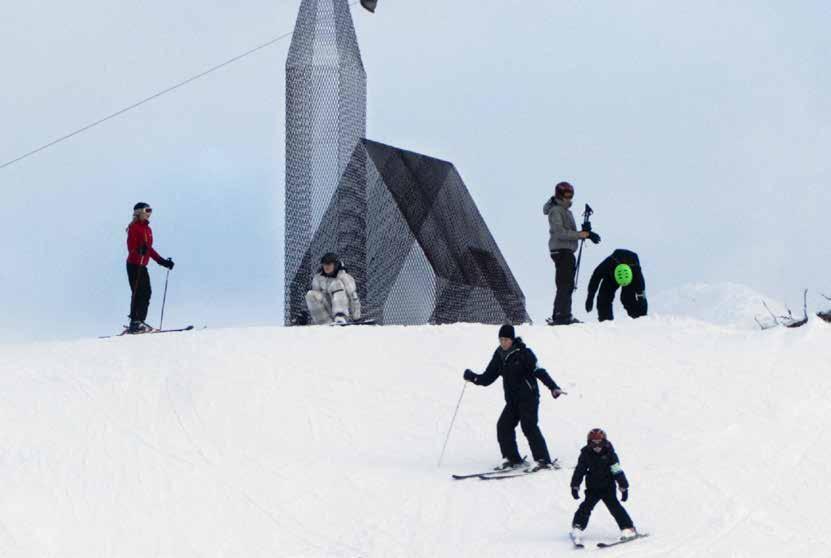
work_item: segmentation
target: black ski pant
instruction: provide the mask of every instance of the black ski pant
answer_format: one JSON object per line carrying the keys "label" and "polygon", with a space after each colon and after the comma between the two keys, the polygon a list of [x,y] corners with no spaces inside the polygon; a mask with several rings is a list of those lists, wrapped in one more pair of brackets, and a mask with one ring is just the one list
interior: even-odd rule
{"label": "black ski pant", "polygon": [[574,279],[576,263],[576,259],[573,251],[566,249],[551,252],[551,258],[555,264],[556,276],[555,274],[556,292],[552,316],[555,320],[558,318],[568,318],[572,316],[572,297],[574,289]]}
{"label": "black ski pant", "polygon": [[521,458],[517,444],[515,430],[517,425],[521,425],[522,430],[529,444],[534,460],[541,460],[550,461],[550,457],[545,440],[538,426],[538,416],[539,398],[520,402],[507,402],[505,407],[497,422],[497,436],[503,458],[515,462],[519,462]]}
{"label": "black ski pant", "polygon": [[603,321],[614,320],[613,309],[613,304],[616,293],[619,287],[616,281],[611,281],[605,277],[601,282],[597,297],[597,308],[599,321]]}
{"label": "black ski pant", "polygon": [[146,321],[150,299],[152,293],[149,274],[146,266],[127,263],[127,273],[132,294],[131,298],[130,315],[131,320]]}
{"label": "black ski pant", "polygon": [[613,486],[608,489],[598,491],[588,490],[584,500],[580,505],[574,516],[572,525],[583,530],[587,527],[592,511],[597,504],[601,499],[612,515],[621,530],[635,527],[632,520],[618,499],[615,487]]}

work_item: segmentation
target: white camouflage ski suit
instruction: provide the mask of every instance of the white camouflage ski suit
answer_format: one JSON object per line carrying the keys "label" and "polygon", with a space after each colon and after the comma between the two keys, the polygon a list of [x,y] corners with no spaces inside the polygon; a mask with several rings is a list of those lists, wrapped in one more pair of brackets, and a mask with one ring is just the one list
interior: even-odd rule
{"label": "white camouflage ski suit", "polygon": [[320,272],[315,275],[312,282],[312,289],[306,295],[306,301],[308,310],[313,323],[317,325],[328,324],[333,322],[335,315],[342,314],[348,319],[357,320],[361,318],[361,304],[358,296],[356,283],[353,277],[342,268],[335,277],[330,277]]}

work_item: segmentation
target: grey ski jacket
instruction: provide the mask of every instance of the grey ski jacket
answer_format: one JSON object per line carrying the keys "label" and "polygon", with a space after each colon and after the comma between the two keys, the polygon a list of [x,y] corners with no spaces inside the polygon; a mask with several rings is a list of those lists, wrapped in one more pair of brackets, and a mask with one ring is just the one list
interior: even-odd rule
{"label": "grey ski jacket", "polygon": [[548,216],[550,237],[548,246],[551,253],[557,250],[569,250],[573,252],[577,250],[579,238],[577,229],[575,219],[571,210],[561,206],[555,198],[551,197],[545,204],[543,208],[543,213]]}

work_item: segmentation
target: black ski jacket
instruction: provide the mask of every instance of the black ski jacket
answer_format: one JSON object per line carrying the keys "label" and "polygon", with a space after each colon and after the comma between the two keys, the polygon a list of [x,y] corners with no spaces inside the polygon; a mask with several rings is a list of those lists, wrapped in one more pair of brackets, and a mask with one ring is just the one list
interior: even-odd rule
{"label": "black ski jacket", "polygon": [[594,300],[597,291],[602,281],[608,281],[614,285],[614,291],[618,288],[614,275],[615,268],[621,264],[626,264],[631,267],[633,274],[633,279],[631,284],[623,288],[621,295],[621,301],[630,316],[635,318],[646,315],[648,310],[645,292],[646,288],[645,281],[640,264],[638,254],[632,251],[624,249],[617,249],[596,267],[591,277],[588,287],[587,300]]}
{"label": "black ski jacket", "polygon": [[630,487],[628,481],[620,465],[619,460],[611,443],[607,442],[601,452],[597,453],[588,445],[582,448],[571,482],[571,487],[580,487],[585,476],[587,491],[592,492],[600,492],[614,489],[615,481],[622,489]]}
{"label": "black ski jacket", "polygon": [[507,352],[498,347],[484,373],[480,375],[474,375],[473,383],[483,386],[487,386],[493,383],[498,377],[502,375],[506,403],[529,401],[528,400],[539,399],[538,379],[550,390],[560,388],[545,369],[539,368],[535,354],[524,343],[521,338],[516,338],[511,349]]}

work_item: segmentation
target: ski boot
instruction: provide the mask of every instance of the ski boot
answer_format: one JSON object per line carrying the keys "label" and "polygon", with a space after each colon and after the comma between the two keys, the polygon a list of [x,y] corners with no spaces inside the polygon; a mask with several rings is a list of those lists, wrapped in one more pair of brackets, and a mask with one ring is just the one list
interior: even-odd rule
{"label": "ski boot", "polygon": [[636,538],[638,534],[634,527],[632,528],[621,529],[621,536],[619,540],[624,541]]}
{"label": "ski boot", "polygon": [[575,546],[579,548],[583,548],[584,544],[583,543],[583,530],[575,525],[570,532],[569,535]]}
{"label": "ski boot", "polygon": [[138,320],[132,320],[127,330],[127,334],[138,334],[150,332],[154,329],[142,321]]}
{"label": "ski boot", "polygon": [[535,472],[546,469],[556,469],[555,464],[549,460],[541,459],[536,461],[535,465],[530,469],[531,472]]}
{"label": "ski boot", "polygon": [[334,320],[334,324],[343,326],[349,324],[349,320],[348,319],[344,314],[340,313],[339,313],[335,315]]}
{"label": "ski boot", "polygon": [[517,461],[510,460],[506,459],[502,464],[494,468],[494,471],[501,472],[509,471],[513,470],[520,469],[528,465],[528,462],[524,459]]}
{"label": "ski boot", "polygon": [[578,324],[582,323],[579,319],[575,318],[572,314],[567,316],[557,316],[546,319],[547,324],[553,326]]}

